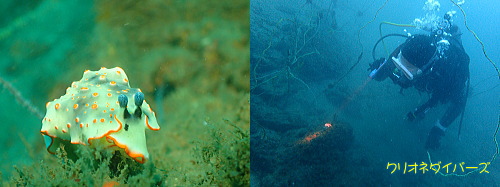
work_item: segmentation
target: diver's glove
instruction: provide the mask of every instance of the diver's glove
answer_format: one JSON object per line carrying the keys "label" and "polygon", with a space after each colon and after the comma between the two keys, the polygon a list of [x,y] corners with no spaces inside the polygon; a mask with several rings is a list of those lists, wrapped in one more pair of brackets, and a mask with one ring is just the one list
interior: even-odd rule
{"label": "diver's glove", "polygon": [[385,58],[381,58],[369,64],[369,68],[366,70],[371,71],[377,69],[378,69],[385,60]]}
{"label": "diver's glove", "polygon": [[425,110],[420,110],[417,108],[413,111],[408,112],[406,117],[408,118],[405,118],[409,121],[414,121],[415,119],[419,119],[419,120],[424,118],[425,116]]}
{"label": "diver's glove", "polygon": [[431,131],[429,133],[426,143],[425,148],[434,150],[440,147],[440,139],[445,135],[444,132],[443,127],[439,124],[439,120],[436,125],[437,126],[432,127]]}
{"label": "diver's glove", "polygon": [[386,59],[384,58],[380,58],[380,59],[373,61],[375,62],[370,63],[368,70],[371,71],[369,75],[368,74],[369,78],[370,78],[377,81],[382,81],[388,77],[391,73],[391,65],[394,66],[392,63],[387,63]]}

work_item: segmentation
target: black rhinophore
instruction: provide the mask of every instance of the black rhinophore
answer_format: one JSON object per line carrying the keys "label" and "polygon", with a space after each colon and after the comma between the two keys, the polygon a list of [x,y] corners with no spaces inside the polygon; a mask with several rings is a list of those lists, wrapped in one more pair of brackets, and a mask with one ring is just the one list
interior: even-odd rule
{"label": "black rhinophore", "polygon": [[134,94],[135,105],[139,107],[141,106],[144,100],[144,94],[141,92],[136,92],[138,93]]}
{"label": "black rhinophore", "polygon": [[127,106],[128,102],[128,99],[126,95],[122,94],[121,93],[118,97],[118,101],[121,108],[122,106],[122,108]]}

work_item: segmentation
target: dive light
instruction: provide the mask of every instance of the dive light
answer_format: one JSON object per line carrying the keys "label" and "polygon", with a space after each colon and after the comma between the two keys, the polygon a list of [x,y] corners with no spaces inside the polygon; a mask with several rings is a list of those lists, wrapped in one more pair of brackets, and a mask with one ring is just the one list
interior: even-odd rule
{"label": "dive light", "polygon": [[376,69],[372,70],[370,74],[369,73],[369,78],[374,79],[378,78],[376,77],[384,65],[386,64],[387,60],[388,59],[384,59],[384,62],[382,63],[380,63],[379,67]]}

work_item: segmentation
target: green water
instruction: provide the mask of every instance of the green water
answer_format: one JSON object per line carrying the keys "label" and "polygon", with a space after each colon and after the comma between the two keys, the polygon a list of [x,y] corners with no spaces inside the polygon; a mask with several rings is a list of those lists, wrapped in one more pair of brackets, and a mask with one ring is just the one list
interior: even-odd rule
{"label": "green water", "polygon": [[[100,185],[112,182],[124,184],[199,185],[249,185],[249,44],[248,1],[142,1],[83,1],[45,1],[25,3],[5,2],[5,10],[0,25],[0,49],[3,55],[0,59],[0,76],[5,83],[0,91],[1,111],[0,139],[1,159],[10,161],[0,164],[3,184],[34,185]],[[91,166],[93,153],[73,162],[60,162],[61,158],[47,153],[40,131],[41,119],[37,112],[45,114],[45,103],[63,95],[71,82],[79,80],[86,69],[97,70],[101,67],[122,67],[127,72],[131,87],[142,89],[146,99],[156,113],[161,130],[146,133],[151,162],[132,177],[112,176],[109,168],[98,165]],[[21,104],[26,102],[35,109],[30,110]],[[17,99],[12,90],[18,90]],[[14,165],[21,169],[16,171]]]}

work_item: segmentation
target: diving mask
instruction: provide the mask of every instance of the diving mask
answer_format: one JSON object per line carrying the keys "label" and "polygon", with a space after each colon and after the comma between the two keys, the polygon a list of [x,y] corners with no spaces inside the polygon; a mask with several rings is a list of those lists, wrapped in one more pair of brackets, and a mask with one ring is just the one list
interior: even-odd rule
{"label": "diving mask", "polygon": [[392,60],[396,67],[401,71],[402,71],[406,78],[410,79],[408,80],[413,80],[414,78],[422,73],[422,70],[417,67],[409,62],[410,61],[406,60],[400,51],[397,57],[398,58],[392,57]]}

